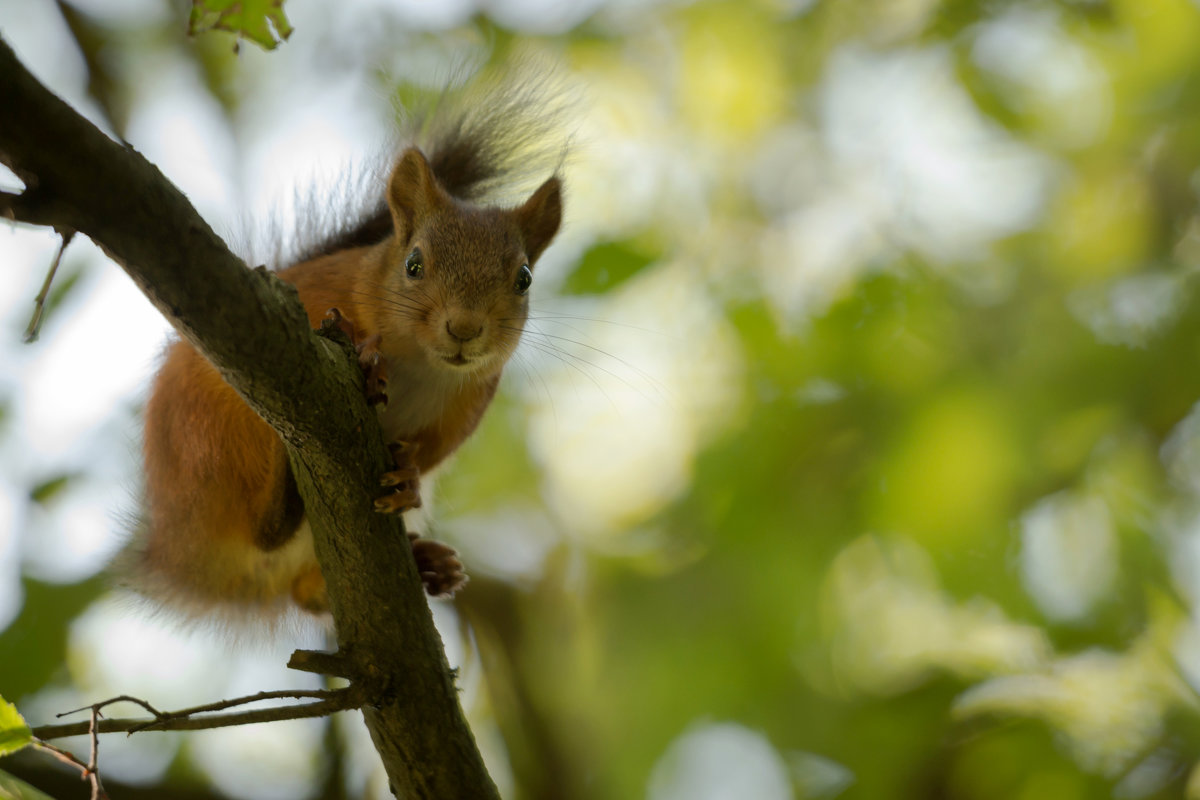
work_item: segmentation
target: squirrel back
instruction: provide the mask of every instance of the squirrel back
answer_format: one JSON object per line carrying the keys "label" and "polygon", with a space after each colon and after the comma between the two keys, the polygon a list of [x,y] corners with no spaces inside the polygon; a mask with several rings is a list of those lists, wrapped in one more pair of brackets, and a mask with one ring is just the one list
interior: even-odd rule
{"label": "squirrel back", "polygon": [[[316,240],[301,260],[278,274],[295,285],[314,328],[332,313],[360,351],[369,399],[387,397],[379,415],[387,441],[396,443],[397,467],[381,479],[392,490],[375,504],[379,511],[400,512],[419,505],[418,480],[452,453],[476,427],[523,332],[534,266],[562,222],[562,183],[557,173],[544,177],[548,160],[562,165],[562,137],[554,135],[562,108],[538,83],[506,83],[448,98],[422,125],[416,142],[401,153],[372,211]],[[328,610],[325,589],[283,443],[193,347],[179,340],[169,348],[145,409],[145,517],[117,566],[128,585],[159,604],[193,618],[273,617],[293,605],[317,614]],[[451,549],[423,539],[413,547],[430,594],[452,593],[465,579]],[[518,205],[488,204],[541,168],[544,181]]]}

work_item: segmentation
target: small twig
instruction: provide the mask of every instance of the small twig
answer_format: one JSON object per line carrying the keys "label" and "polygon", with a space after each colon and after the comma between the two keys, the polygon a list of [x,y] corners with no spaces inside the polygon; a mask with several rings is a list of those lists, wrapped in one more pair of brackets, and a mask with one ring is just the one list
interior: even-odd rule
{"label": "small twig", "polygon": [[71,753],[46,742],[35,738],[32,744],[35,748],[45,751],[62,762],[80,770],[80,778],[92,781],[92,800],[107,800],[108,796],[102,787],[96,764],[98,746],[93,738],[91,764],[85,764]]}
{"label": "small twig", "polygon": [[103,788],[99,772],[98,759],[99,738],[97,729],[101,714],[100,708],[102,704],[93,705],[91,711],[89,734],[91,739],[90,756],[86,774],[92,785],[92,800],[109,800]]}
{"label": "small twig", "polygon": [[35,736],[32,743],[34,747],[45,751],[64,763],[79,769],[81,779],[88,780],[92,787],[91,800],[108,800],[108,796],[102,785],[98,764],[98,737],[96,729],[101,716],[100,711],[102,703],[79,710],[90,709],[92,713],[88,724],[91,741],[89,762],[85,764],[73,754]]}
{"label": "small twig", "polygon": [[39,335],[45,309],[45,303],[53,280],[59,267],[65,250],[73,238],[75,230],[65,229],[58,229],[61,236],[61,243],[51,265],[40,292],[35,299],[35,310],[23,337],[23,341],[28,344],[36,341]]}
{"label": "small twig", "polygon": [[[146,708],[156,715],[156,719],[140,726],[129,729],[129,734],[153,728],[159,728],[169,720],[185,718],[200,714],[215,712],[238,706],[271,699],[315,699],[327,702],[333,698],[330,690],[279,690],[260,692],[254,695],[219,701],[173,712],[159,712],[144,704]],[[286,706],[282,708],[305,708],[318,704],[308,704],[308,706]]]}
{"label": "small twig", "polygon": [[[153,719],[101,719],[94,724],[88,722],[41,726],[33,729],[33,735],[39,739],[51,739],[95,733],[125,732],[129,734],[147,730],[198,730],[292,719],[311,718],[360,707],[364,703],[363,691],[356,684],[342,689],[331,690],[262,692],[256,695],[224,701],[174,712],[159,712],[147,703],[136,698],[123,696],[95,704],[97,709],[119,701],[135,702],[155,715]],[[262,700],[279,698],[318,698],[317,702],[283,706],[225,714],[198,714]]]}
{"label": "small twig", "polygon": [[351,667],[350,661],[343,652],[328,652],[297,649],[292,654],[287,665],[290,669],[355,680],[356,678]]}
{"label": "small twig", "polygon": [[54,757],[66,764],[80,769],[81,773],[81,777],[86,777],[88,766],[71,753],[45,741],[43,741],[35,737],[32,743],[34,747],[47,752]]}
{"label": "small twig", "polygon": [[122,695],[88,706],[57,714],[58,718],[85,711],[104,708],[119,702],[130,702],[138,705],[154,715],[155,719],[146,721],[142,726],[132,728],[127,732],[132,733],[158,726],[170,720],[186,718],[199,714],[224,710],[233,707],[271,699],[310,699],[327,700],[331,699],[331,692],[326,690],[277,690],[260,692],[254,695],[225,700],[170,712],[162,712],[143,699],[127,695]]}
{"label": "small twig", "polygon": [[163,716],[164,712],[160,712],[146,701],[129,695],[121,695],[100,702],[64,712],[56,714],[56,718],[60,718],[85,711],[101,710],[110,705],[120,702],[129,702],[139,705],[149,712],[157,717]]}

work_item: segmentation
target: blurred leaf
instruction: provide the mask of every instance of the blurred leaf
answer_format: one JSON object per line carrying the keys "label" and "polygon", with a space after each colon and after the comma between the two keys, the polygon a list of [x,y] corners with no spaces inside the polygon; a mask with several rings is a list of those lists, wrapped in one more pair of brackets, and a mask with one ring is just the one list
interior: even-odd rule
{"label": "blurred leaf", "polygon": [[1011,416],[990,390],[970,385],[951,389],[930,399],[911,420],[902,426],[880,467],[878,503],[878,527],[908,532],[943,552],[976,545],[975,538],[992,534],[994,529],[988,522],[1002,517],[1020,466]]}
{"label": "blurred leaf", "polygon": [[194,40],[195,46],[186,51],[193,58],[203,80],[204,86],[210,95],[219,102],[229,124],[233,125],[233,120],[243,93],[238,86],[238,54],[235,49],[231,49],[223,36],[204,36]]}
{"label": "blurred leaf", "polygon": [[682,30],[680,79],[678,87],[680,110],[694,132],[730,142],[752,141],[778,120],[786,106],[786,77],[781,56],[785,49],[785,40],[775,19],[758,4],[717,2],[691,5],[685,13],[687,26]]}
{"label": "blurred leaf", "polygon": [[67,270],[60,270],[52,284],[45,303],[45,313],[47,317],[67,299],[77,287],[85,272],[84,268],[79,267]]}
{"label": "blurred leaf", "polygon": [[1070,286],[1131,272],[1145,261],[1154,242],[1155,211],[1144,171],[1124,163],[1101,163],[1097,168],[1077,173],[1060,194],[1049,225],[1055,247],[1049,265],[1058,271]]}
{"label": "blurred leaf", "polygon": [[195,35],[211,30],[229,31],[253,41],[264,49],[271,50],[290,36],[292,29],[283,11],[283,0],[194,0],[189,21],[189,34]]}
{"label": "blurred leaf", "polygon": [[29,744],[32,740],[32,736],[29,726],[21,716],[14,705],[0,696],[0,757],[12,754]]}
{"label": "blurred leaf", "polygon": [[[7,655],[0,660],[0,685],[8,696],[17,700],[45,686],[64,668],[71,622],[106,589],[106,579],[98,576],[76,584],[53,584],[27,578],[22,581],[24,601],[18,616],[0,635],[0,652]],[[20,653],[19,658],[8,655]]]}
{"label": "blurred leaf", "polygon": [[[530,460],[519,413],[521,409],[508,393],[500,392],[477,430],[455,454],[454,469],[445,471],[438,479],[438,493],[456,498],[455,513],[469,513],[516,503],[520,497],[527,497],[531,503],[538,501],[538,474]],[[505,453],[505,458],[497,459],[495,453]]]}
{"label": "blurred leaf", "polygon": [[562,293],[570,295],[581,294],[597,294],[610,291],[636,275],[654,260],[636,249],[626,242],[610,242],[595,246],[589,250],[564,283]]}
{"label": "blurred leaf", "polygon": [[42,482],[30,490],[30,498],[33,502],[43,505],[47,504],[57,496],[73,481],[80,476],[76,474],[66,473]]}
{"label": "blurred leaf", "polygon": [[25,782],[5,772],[0,769],[0,800],[55,800],[51,796],[37,789]]}
{"label": "blurred leaf", "polygon": [[104,49],[112,44],[113,32],[90,15],[84,13],[70,4],[59,0],[57,6],[84,60],[88,76],[88,92],[102,110],[109,125],[119,134],[124,134],[129,109],[120,75],[113,70],[113,59],[104,57]]}

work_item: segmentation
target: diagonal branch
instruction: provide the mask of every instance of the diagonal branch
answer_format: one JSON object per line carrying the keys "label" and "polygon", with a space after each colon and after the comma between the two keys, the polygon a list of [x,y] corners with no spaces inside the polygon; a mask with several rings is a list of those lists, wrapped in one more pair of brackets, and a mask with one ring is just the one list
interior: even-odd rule
{"label": "diagonal branch", "polygon": [[329,591],[340,651],[349,673],[371,693],[363,714],[397,795],[415,798],[497,798],[460,708],[452,674],[427,607],[410,549],[396,520],[372,512],[372,490],[388,462],[375,415],[365,406],[360,377],[344,350],[313,333],[293,290],[264,269],[248,270],[201,219],[183,195],[133,148],[108,138],[35,80],[0,38],[0,158],[26,186],[24,193],[1,197],[0,208],[16,220],[80,231],[106,250],[186,339],[198,347],[254,410],[273,426],[287,445]]}
{"label": "diagonal branch", "polygon": [[74,231],[67,230],[60,233],[61,237],[61,242],[44,281],[42,288],[35,299],[35,311],[27,327],[23,340],[27,344],[35,342],[39,336],[46,303],[52,283],[59,267],[66,249],[69,245],[74,236]]}

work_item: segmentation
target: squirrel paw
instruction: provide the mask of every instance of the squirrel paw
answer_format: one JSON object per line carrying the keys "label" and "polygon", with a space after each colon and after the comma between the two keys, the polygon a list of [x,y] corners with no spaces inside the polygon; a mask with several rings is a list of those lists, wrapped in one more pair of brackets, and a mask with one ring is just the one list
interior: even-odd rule
{"label": "squirrel paw", "polygon": [[326,584],[318,566],[314,564],[294,578],[291,588],[291,594],[294,602],[303,610],[315,615],[321,615],[329,612],[329,603]]}
{"label": "squirrel paw", "polygon": [[392,488],[391,492],[377,499],[374,504],[375,510],[384,513],[402,513],[410,509],[419,507],[421,503],[419,492],[419,471],[414,461],[417,445],[406,442],[395,442],[388,446],[395,464],[396,469],[384,473],[380,479],[381,486]]}
{"label": "squirrel paw", "polygon": [[378,349],[382,339],[379,334],[364,337],[360,335],[352,321],[343,315],[339,308],[335,307],[328,310],[322,324],[322,330],[337,329],[346,335],[354,346],[358,355],[358,362],[364,376],[366,398],[369,406],[380,404],[387,405],[386,384],[386,362]]}
{"label": "squirrel paw", "polygon": [[454,549],[440,542],[420,538],[418,534],[409,532],[408,537],[411,544],[419,573],[428,594],[434,597],[450,597],[469,581],[463,566]]}

